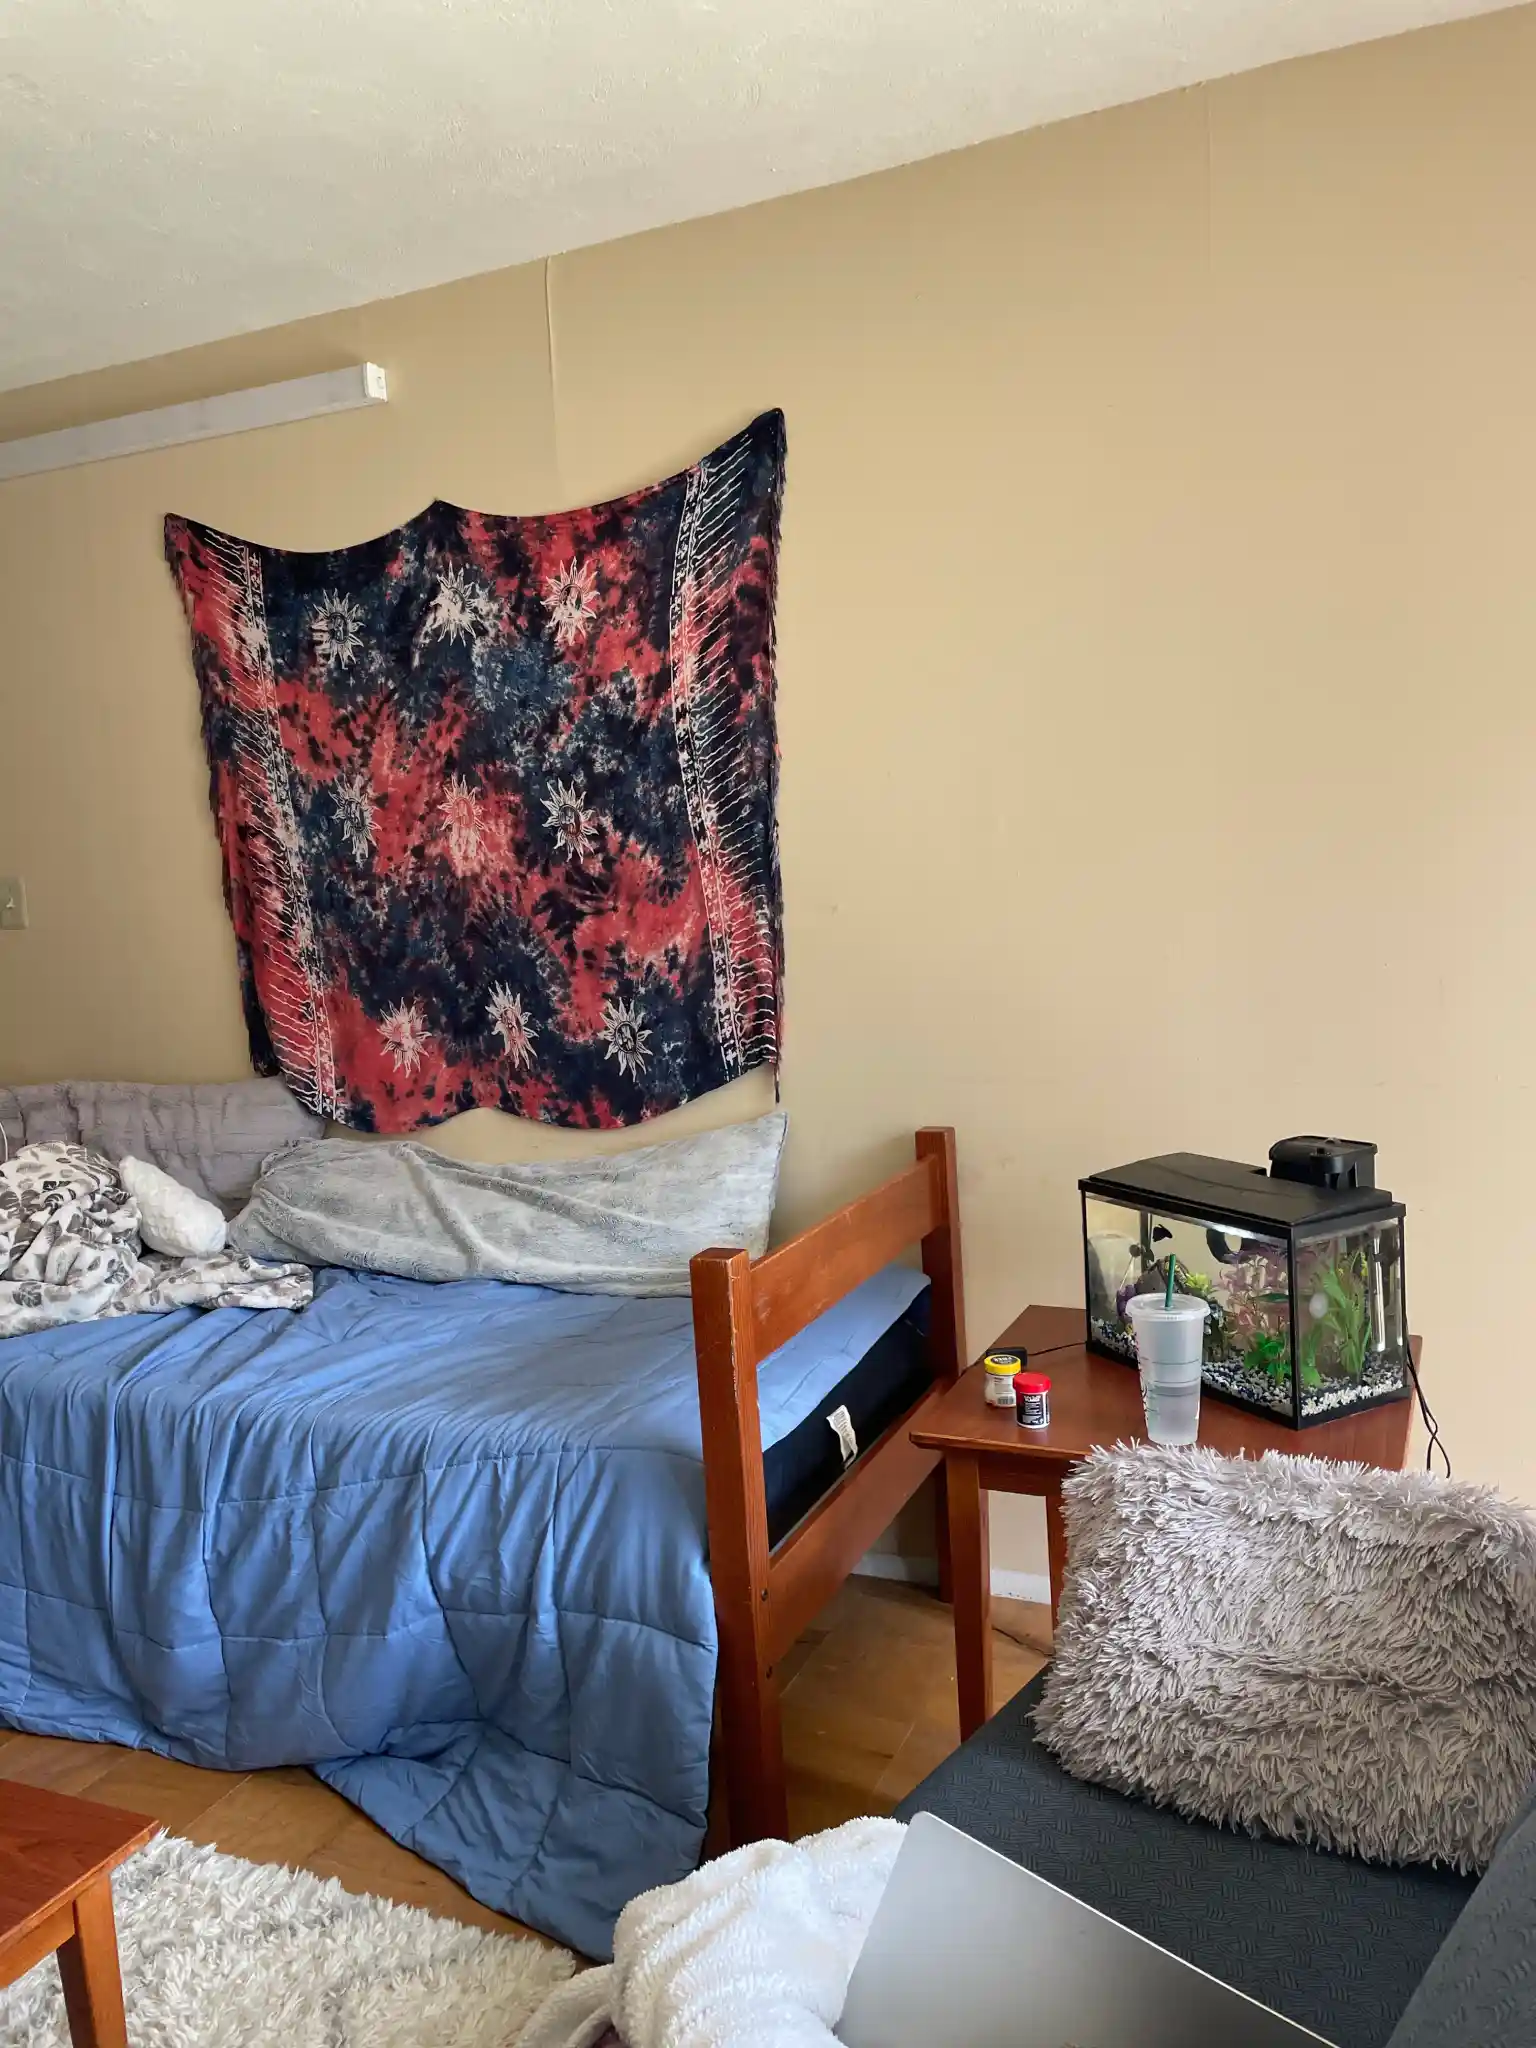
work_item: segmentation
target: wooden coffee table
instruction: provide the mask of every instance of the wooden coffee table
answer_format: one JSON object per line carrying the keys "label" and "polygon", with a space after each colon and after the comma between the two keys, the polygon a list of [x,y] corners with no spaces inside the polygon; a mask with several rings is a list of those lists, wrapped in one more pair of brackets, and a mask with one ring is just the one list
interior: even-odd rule
{"label": "wooden coffee table", "polygon": [[[1029,1351],[1030,1364],[1051,1378],[1051,1423],[1045,1430],[1020,1429],[1013,1411],[986,1406],[979,1366],[963,1374],[911,1440],[943,1453],[961,1738],[968,1738],[992,1713],[992,1653],[988,1489],[1040,1496],[1045,1500],[1053,1620],[1058,1608],[1067,1552],[1059,1489],[1065,1476],[1097,1446],[1145,1440],[1145,1421],[1136,1369],[1086,1350],[1084,1311],[1031,1305],[999,1338],[994,1348]],[[1269,1449],[1401,1469],[1406,1453],[1413,1405],[1408,1398],[1298,1431],[1244,1410],[1205,1391],[1201,1400],[1199,1442],[1225,1453],[1258,1456]],[[1412,1339],[1415,1362],[1421,1345]]]}
{"label": "wooden coffee table", "polygon": [[126,2048],[127,2040],[109,1873],[158,1831],[158,1824],[145,1816],[10,1782],[0,1784],[0,1990],[56,1951],[74,2048]]}

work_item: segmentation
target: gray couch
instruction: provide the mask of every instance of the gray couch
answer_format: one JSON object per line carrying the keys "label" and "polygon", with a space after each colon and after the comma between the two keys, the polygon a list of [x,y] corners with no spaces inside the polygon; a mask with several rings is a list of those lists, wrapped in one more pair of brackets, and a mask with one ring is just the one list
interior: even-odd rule
{"label": "gray couch", "polygon": [[1534,2048],[1536,2028],[1536,1797],[1512,1820],[1494,1863],[1481,1881],[1432,1867],[1392,1868],[1198,1822],[1070,1777],[1035,1738],[1030,1717],[1044,1686],[1044,1673],[926,1779],[897,1810],[899,1819],[930,1811],[1131,1928],[1344,2048]]}

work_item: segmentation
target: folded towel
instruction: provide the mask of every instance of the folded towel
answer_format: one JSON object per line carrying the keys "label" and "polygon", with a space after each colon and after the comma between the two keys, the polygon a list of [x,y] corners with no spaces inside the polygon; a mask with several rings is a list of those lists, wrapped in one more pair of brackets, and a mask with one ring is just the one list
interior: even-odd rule
{"label": "folded towel", "polygon": [[841,2013],[850,1977],[906,1829],[896,1821],[864,1817],[796,1844],[762,1840],[712,1862],[681,1882],[639,1895],[624,1909],[615,1928],[613,1965],[578,1976],[549,1999],[521,2037],[517,2048],[598,2048],[610,2026],[629,2048],[836,2048],[832,2031]]}

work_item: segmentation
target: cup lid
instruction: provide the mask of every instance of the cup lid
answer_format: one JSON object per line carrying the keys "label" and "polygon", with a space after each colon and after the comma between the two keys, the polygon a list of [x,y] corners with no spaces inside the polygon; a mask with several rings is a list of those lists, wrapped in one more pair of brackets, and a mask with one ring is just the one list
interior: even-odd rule
{"label": "cup lid", "polygon": [[1135,1321],[1189,1321],[1197,1316],[1202,1320],[1210,1314],[1210,1303],[1201,1297],[1176,1292],[1171,1306],[1167,1305],[1164,1293],[1160,1291],[1131,1297],[1126,1305],[1126,1313]]}

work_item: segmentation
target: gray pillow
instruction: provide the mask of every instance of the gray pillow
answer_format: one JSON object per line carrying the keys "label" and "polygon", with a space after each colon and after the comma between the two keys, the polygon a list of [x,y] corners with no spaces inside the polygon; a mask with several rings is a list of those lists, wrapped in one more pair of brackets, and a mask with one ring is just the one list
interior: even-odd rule
{"label": "gray pillow", "polygon": [[709,1246],[741,1247],[758,1256],[766,1248],[786,1119],[775,1113],[748,1123],[597,1158],[490,1166],[453,1159],[410,1141],[361,1146],[351,1139],[311,1142],[270,1162],[230,1232],[231,1243],[252,1255],[392,1273],[433,1282],[484,1276],[574,1291],[634,1295],[686,1295],[690,1257]]}
{"label": "gray pillow", "polygon": [[1073,1774],[1202,1818],[1390,1863],[1441,1862],[1466,1872],[1485,1866],[1536,1767],[1536,1521],[1483,1486],[1274,1453],[1256,1462],[1149,1445],[1096,1451],[1065,1485],[1069,1566],[1050,1682],[1035,1720],[1041,1739]]}
{"label": "gray pillow", "polygon": [[78,1140],[116,1164],[129,1155],[149,1161],[232,1216],[248,1198],[263,1161],[283,1146],[320,1135],[324,1121],[303,1108],[279,1078],[220,1083],[168,1084],[73,1082],[66,1084],[76,1114]]}

